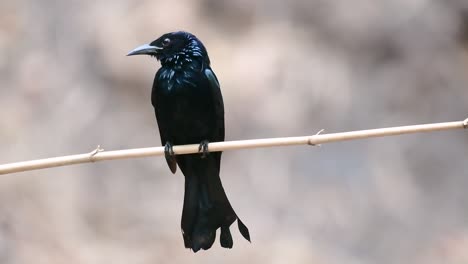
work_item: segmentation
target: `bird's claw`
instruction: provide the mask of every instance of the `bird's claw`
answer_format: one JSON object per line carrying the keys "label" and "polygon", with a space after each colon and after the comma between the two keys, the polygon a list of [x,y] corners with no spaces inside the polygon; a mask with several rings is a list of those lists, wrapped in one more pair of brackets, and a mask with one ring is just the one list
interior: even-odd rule
{"label": "bird's claw", "polygon": [[173,150],[173,146],[172,143],[168,142],[167,141],[164,147],[164,151],[166,158],[172,158],[175,154]]}
{"label": "bird's claw", "polygon": [[209,153],[208,151],[208,147],[209,141],[207,140],[205,140],[201,142],[198,148],[198,151],[201,152],[202,152],[202,156],[200,157],[205,158],[206,158]]}

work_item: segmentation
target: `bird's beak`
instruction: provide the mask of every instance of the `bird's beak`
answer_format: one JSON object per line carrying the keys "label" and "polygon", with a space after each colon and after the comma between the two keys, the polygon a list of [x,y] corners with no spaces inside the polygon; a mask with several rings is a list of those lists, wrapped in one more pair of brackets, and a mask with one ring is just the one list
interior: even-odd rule
{"label": "bird's beak", "polygon": [[127,56],[138,55],[155,55],[159,52],[158,51],[163,49],[162,47],[152,46],[148,44],[144,44],[136,48],[128,53]]}

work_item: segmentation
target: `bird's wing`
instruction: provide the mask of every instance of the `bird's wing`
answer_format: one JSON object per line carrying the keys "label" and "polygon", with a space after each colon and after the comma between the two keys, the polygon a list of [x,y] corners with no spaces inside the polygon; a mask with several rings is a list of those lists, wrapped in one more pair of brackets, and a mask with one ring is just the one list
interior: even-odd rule
{"label": "bird's wing", "polygon": [[[167,120],[163,120],[163,116],[160,114],[160,110],[161,106],[159,101],[158,100],[159,98],[157,94],[157,78],[155,78],[153,85],[151,97],[152,104],[154,108],[159,131],[161,140],[161,144],[164,145],[167,143],[168,139],[168,132],[166,126],[168,124]],[[166,160],[169,167],[172,173],[176,173],[177,167],[176,158],[173,156],[166,156]]]}
{"label": "bird's wing", "polygon": [[214,107],[214,111],[217,123],[217,128],[216,135],[213,136],[216,141],[224,141],[225,132],[224,123],[224,105],[219,83],[216,76],[210,68],[206,68],[204,72],[209,84],[213,102]]}

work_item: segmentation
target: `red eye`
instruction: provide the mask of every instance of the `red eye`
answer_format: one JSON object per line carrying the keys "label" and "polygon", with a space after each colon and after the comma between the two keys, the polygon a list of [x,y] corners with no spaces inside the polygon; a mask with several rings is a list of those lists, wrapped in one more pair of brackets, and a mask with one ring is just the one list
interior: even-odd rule
{"label": "red eye", "polygon": [[162,43],[163,46],[165,47],[169,45],[171,41],[169,38],[165,38]]}

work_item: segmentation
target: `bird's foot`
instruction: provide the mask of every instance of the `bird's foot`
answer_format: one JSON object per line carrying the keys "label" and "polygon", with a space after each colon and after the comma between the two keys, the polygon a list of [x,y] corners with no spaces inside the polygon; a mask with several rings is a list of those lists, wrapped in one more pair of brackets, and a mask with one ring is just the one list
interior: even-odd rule
{"label": "bird's foot", "polygon": [[164,147],[164,151],[166,159],[167,159],[169,160],[173,158],[175,154],[173,150],[173,144],[168,141],[167,141]]}
{"label": "bird's foot", "polygon": [[165,158],[170,169],[172,173],[175,173],[177,168],[177,165],[174,150],[173,152],[173,147],[172,143],[168,142],[167,141],[164,147]]}
{"label": "bird's foot", "polygon": [[198,150],[200,152],[202,152],[202,156],[200,157],[205,158],[207,157],[209,153],[208,151],[208,147],[209,141],[207,140],[203,140],[200,144]]}

